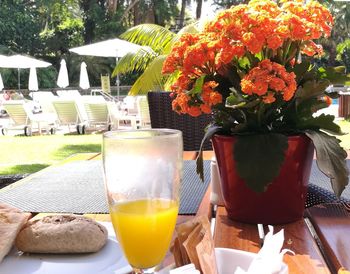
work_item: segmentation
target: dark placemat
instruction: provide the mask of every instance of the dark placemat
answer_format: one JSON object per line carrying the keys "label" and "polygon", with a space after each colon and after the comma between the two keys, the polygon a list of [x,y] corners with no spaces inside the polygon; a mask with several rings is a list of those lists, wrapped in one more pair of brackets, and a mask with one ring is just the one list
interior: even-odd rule
{"label": "dark placemat", "polygon": [[[350,201],[350,186],[348,185],[343,192],[339,200],[335,195],[331,185],[330,179],[319,170],[316,163],[314,159],[311,171],[309,183],[308,188],[307,200],[305,206],[306,207],[310,207],[318,204],[325,203],[335,202],[341,200],[346,202]],[[347,159],[347,165],[350,170],[350,161]]]}
{"label": "dark placemat", "polygon": [[[104,190],[102,170],[102,162],[97,160],[89,161],[77,161],[57,166],[52,167],[45,171],[39,173],[35,177],[26,179],[25,183],[17,185],[13,185],[3,189],[0,192],[0,201],[14,206],[28,212],[46,212],[69,213],[108,213]],[[205,183],[201,182],[196,173],[196,166],[195,161],[184,161],[184,174],[180,197],[180,205],[179,214],[195,214],[204,195],[209,184],[210,178],[210,161],[204,161],[205,175]]]}

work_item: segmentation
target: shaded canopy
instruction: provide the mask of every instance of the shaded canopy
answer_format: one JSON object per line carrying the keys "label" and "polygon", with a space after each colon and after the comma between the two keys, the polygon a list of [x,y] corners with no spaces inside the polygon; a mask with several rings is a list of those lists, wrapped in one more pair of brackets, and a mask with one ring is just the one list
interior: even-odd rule
{"label": "shaded canopy", "polygon": [[122,57],[127,54],[131,52],[135,52],[143,47],[135,44],[121,39],[116,38],[112,39],[103,41],[70,49],[70,51],[76,53],[80,55],[84,55],[102,57],[113,57],[117,58]]}
{"label": "shaded canopy", "polygon": [[11,56],[1,56],[0,59],[0,67],[3,68],[17,68],[18,70],[18,89],[20,89],[20,69],[35,68],[39,67],[40,68],[51,66],[52,64],[48,62],[43,61],[30,57],[22,55],[13,55]]}

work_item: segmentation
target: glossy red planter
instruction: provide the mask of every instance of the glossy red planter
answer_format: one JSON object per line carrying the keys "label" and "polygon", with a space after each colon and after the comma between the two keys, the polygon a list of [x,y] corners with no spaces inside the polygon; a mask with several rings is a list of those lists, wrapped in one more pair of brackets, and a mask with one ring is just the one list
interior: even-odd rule
{"label": "glossy red planter", "polygon": [[294,136],[288,137],[288,148],[285,155],[285,160],[281,168],[279,176],[270,184],[265,192],[261,193],[257,193],[247,187],[245,183],[238,175],[236,171],[236,166],[233,155],[233,148],[236,141],[236,136],[228,136],[214,135],[212,138],[213,145],[218,164],[225,207],[228,213],[230,219],[242,222],[251,223],[274,224],[281,224],[295,221],[303,217],[305,201],[307,192],[307,185],[309,180],[312,163],[314,148],[312,141],[306,135]]}

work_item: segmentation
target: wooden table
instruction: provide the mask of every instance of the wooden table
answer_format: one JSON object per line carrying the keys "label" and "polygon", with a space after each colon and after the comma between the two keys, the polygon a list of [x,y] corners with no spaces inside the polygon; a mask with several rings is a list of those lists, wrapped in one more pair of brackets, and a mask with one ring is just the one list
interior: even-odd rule
{"label": "wooden table", "polygon": [[[303,218],[302,220],[292,223],[275,227],[275,231],[285,228],[285,241],[284,248],[288,248],[295,252],[295,255],[287,254],[284,256],[284,260],[288,265],[289,269],[289,273],[305,273],[309,274],[314,273],[337,273],[339,268],[339,264],[335,267],[328,268],[324,258],[317,245],[314,237],[309,230],[306,223]],[[251,252],[258,252],[260,248],[257,226],[255,225],[241,223],[229,220],[226,211],[224,207],[217,207],[216,216],[211,216],[210,193],[210,187],[209,187],[198,210],[197,215],[205,215],[209,217],[215,217],[216,220],[214,234],[214,241],[216,247],[234,248]],[[72,157],[63,162],[78,160],[91,160],[101,158],[99,154],[94,153],[90,154],[79,154]],[[85,214],[85,216],[92,218],[98,221],[110,221],[109,214]],[[184,160],[193,160],[196,156],[196,152],[184,152]],[[193,216],[178,216],[178,223],[182,223],[194,217]],[[211,152],[204,152],[204,159],[210,159],[214,153]],[[169,255],[166,260],[166,265],[172,260]],[[34,217],[37,218],[48,214],[41,213]],[[336,254],[333,256],[335,260],[342,255]],[[346,226],[343,231],[349,230],[349,226]],[[347,247],[350,249],[350,245]]]}
{"label": "wooden table", "polygon": [[[289,269],[289,273],[307,274],[316,273],[330,273],[318,247],[304,220],[281,226],[275,226],[275,231],[285,228],[285,243],[284,247],[294,251],[296,255],[286,254],[283,259],[288,265]],[[218,207],[216,213],[216,222],[214,234],[214,240],[216,247],[222,247],[238,249],[256,253],[260,250],[258,233],[256,225],[245,224],[232,221],[228,218],[224,207]],[[196,215],[209,215],[210,209],[210,190],[209,188]],[[85,215],[99,221],[110,221],[109,214],[87,214]],[[191,160],[196,158],[196,152],[184,152],[184,160]],[[178,216],[178,224],[188,220],[192,216]],[[209,159],[213,156],[213,152],[204,152],[204,159]],[[169,258],[166,260],[169,262]]]}

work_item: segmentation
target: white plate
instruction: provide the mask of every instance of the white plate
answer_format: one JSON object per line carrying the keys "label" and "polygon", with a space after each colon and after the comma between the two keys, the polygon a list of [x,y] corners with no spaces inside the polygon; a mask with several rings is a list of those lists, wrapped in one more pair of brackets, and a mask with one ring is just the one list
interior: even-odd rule
{"label": "white plate", "polygon": [[24,254],[13,248],[0,265],[0,273],[3,274],[122,274],[130,272],[132,269],[123,255],[121,249],[117,240],[111,223],[107,222],[100,222],[108,229],[108,240],[106,244],[99,252],[90,254],[53,255],[45,254]]}
{"label": "white plate", "polygon": [[[224,248],[215,248],[215,252],[218,270],[218,274],[233,274],[239,266],[243,271],[247,271],[251,263],[257,254],[240,250]],[[288,266],[284,263],[282,263],[282,268],[278,274],[288,274]]]}

